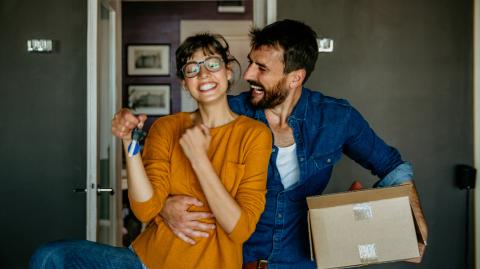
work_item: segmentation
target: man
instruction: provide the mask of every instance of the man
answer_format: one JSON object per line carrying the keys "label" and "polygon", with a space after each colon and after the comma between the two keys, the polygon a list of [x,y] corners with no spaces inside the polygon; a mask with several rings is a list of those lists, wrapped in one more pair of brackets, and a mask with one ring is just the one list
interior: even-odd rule
{"label": "man", "polygon": [[[305,24],[291,20],[283,20],[251,32],[251,50],[248,56],[249,65],[244,74],[244,79],[250,83],[250,91],[229,99],[230,106],[236,112],[259,120],[267,124],[271,129],[274,139],[268,173],[266,206],[255,232],[244,245],[244,268],[315,268],[315,264],[310,258],[307,222],[307,210],[306,197],[321,194],[329,181],[334,164],[345,154],[381,179],[374,185],[379,187],[403,184],[412,184],[411,179],[413,175],[411,165],[403,161],[398,151],[384,143],[374,132],[360,114],[347,101],[328,97],[303,87],[314,68],[317,59],[318,49],[315,32]],[[204,231],[215,228],[210,224],[201,223],[200,218],[212,217],[210,213],[187,212],[190,205],[202,205],[195,198],[178,196],[169,198],[162,211],[161,215],[175,234],[186,242],[194,244],[194,238],[209,236]],[[414,191],[413,203],[415,216],[421,225],[424,238],[426,238],[426,226]],[[423,243],[419,249],[423,254]]]}

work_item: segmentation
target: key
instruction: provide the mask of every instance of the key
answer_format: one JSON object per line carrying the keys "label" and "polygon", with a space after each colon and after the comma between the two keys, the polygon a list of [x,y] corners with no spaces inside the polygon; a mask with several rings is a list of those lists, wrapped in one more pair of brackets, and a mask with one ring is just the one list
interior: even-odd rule
{"label": "key", "polygon": [[128,147],[128,153],[129,157],[132,157],[139,153],[140,149],[140,145],[139,143],[145,136],[145,132],[140,128],[135,128],[132,133],[132,140],[129,146]]}

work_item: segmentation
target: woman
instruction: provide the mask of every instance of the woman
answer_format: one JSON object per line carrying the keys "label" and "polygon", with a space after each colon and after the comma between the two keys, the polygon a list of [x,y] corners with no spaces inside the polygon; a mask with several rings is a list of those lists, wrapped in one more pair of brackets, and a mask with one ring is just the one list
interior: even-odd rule
{"label": "woman", "polygon": [[[267,168],[271,147],[271,134],[267,127],[261,123],[249,118],[235,114],[228,106],[226,94],[232,74],[231,64],[234,60],[229,53],[228,45],[221,35],[199,34],[186,39],[176,51],[177,75],[181,80],[183,86],[198,103],[198,110],[188,113],[180,113],[160,118],[152,125],[146,140],[142,156],[126,157],[129,194],[132,209],[138,219],[148,224],[146,228],[133,243],[131,247],[138,257],[142,266],[152,269],[159,268],[241,268],[242,260],[242,244],[254,230],[261,213],[264,209]],[[215,218],[204,220],[213,223],[218,227],[211,231],[207,238],[199,238],[195,245],[187,244],[172,233],[159,214],[168,195],[188,195],[203,201],[203,207],[191,207],[189,211],[212,212]],[[112,122],[112,133],[122,139],[126,154],[131,140],[131,132],[134,127],[141,127],[147,117],[143,116],[134,117],[128,110],[124,109],[118,112]],[[116,248],[96,244],[90,248],[110,248],[113,257],[116,252]],[[109,268],[102,264],[103,268]]]}

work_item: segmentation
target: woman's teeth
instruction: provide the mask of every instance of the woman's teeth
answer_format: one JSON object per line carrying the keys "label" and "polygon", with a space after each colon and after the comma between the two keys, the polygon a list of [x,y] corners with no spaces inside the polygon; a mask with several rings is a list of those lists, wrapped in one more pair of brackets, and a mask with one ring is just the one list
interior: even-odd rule
{"label": "woman's teeth", "polygon": [[208,84],[204,84],[200,86],[200,90],[203,91],[207,91],[215,87],[217,85],[214,83],[206,83]]}

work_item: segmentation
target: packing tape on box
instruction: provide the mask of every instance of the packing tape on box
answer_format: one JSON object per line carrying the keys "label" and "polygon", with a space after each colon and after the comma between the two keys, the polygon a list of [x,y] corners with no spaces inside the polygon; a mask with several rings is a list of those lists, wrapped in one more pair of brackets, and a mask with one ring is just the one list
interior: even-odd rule
{"label": "packing tape on box", "polygon": [[361,245],[358,245],[359,255],[360,259],[362,263],[371,263],[377,261],[378,257],[377,256],[375,244],[365,244]]}
{"label": "packing tape on box", "polygon": [[361,203],[357,204],[354,204],[353,207],[354,217],[356,221],[365,220],[373,218],[373,211],[371,205],[367,203]]}

